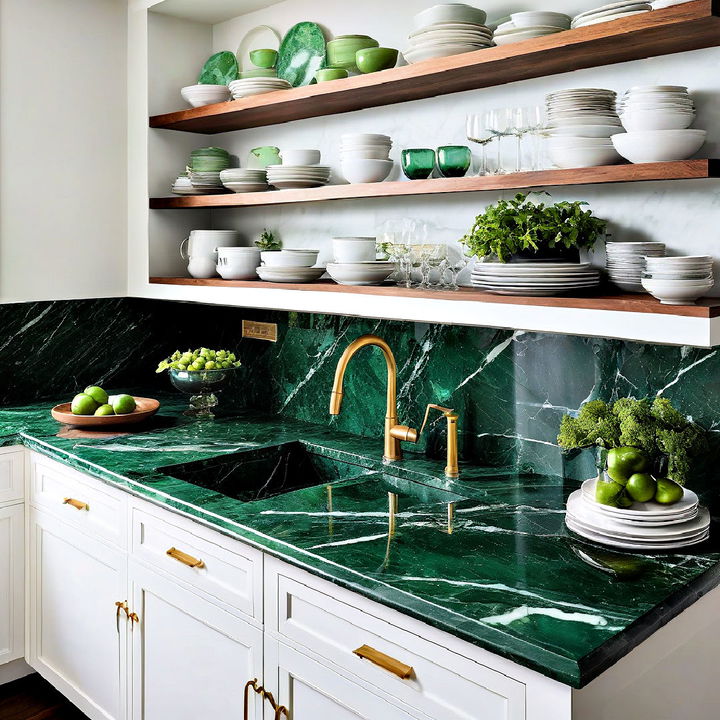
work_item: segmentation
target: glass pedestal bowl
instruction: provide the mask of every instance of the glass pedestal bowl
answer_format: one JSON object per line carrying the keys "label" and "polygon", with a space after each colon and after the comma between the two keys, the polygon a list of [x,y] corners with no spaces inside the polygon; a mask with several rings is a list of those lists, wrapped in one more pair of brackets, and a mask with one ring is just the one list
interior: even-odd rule
{"label": "glass pedestal bowl", "polygon": [[170,368],[169,373],[173,386],[180,391],[190,395],[189,406],[184,414],[189,416],[210,418],[214,417],[213,409],[218,406],[218,399],[215,393],[237,368],[231,368],[196,371],[177,370]]}

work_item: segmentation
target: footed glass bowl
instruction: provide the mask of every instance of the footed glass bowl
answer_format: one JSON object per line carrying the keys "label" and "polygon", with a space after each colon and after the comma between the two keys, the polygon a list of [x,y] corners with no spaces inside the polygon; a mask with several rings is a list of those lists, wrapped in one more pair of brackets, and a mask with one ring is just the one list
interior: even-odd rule
{"label": "footed glass bowl", "polygon": [[214,417],[213,410],[218,404],[218,399],[215,393],[237,368],[231,368],[196,371],[184,371],[170,368],[169,372],[171,381],[175,388],[191,396],[189,402],[189,407],[183,414],[196,417]]}

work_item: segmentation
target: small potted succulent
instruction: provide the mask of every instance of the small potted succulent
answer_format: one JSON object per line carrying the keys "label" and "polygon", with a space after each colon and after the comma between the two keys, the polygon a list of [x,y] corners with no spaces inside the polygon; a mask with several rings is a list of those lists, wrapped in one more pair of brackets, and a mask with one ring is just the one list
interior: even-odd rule
{"label": "small potted succulent", "polygon": [[594,216],[591,211],[584,208],[588,203],[564,201],[552,204],[537,202],[527,194],[520,193],[510,200],[502,200],[486,208],[484,212],[477,216],[471,229],[460,241],[466,248],[466,255],[497,260],[503,263],[514,262],[553,261],[578,262],[580,249],[591,249],[606,229],[606,221]]}
{"label": "small potted succulent", "polygon": [[611,404],[598,399],[584,403],[577,416],[566,415],[562,418],[557,440],[560,447],[568,451],[593,447],[600,448],[599,474],[595,488],[595,499],[599,503],[616,507],[629,507],[634,502],[654,501],[663,504],[673,504],[683,497],[682,486],[693,477],[697,460],[708,450],[706,432],[676,409],[667,398],[657,397],[652,399],[620,398]]}

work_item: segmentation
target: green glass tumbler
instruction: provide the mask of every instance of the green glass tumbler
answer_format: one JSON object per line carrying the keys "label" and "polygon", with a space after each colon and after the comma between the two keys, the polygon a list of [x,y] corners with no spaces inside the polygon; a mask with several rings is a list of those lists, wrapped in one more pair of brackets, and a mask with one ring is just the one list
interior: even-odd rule
{"label": "green glass tumbler", "polygon": [[465,176],[470,167],[472,160],[472,155],[468,146],[442,146],[437,149],[437,169],[441,176],[445,178]]}
{"label": "green glass tumbler", "polygon": [[401,161],[403,172],[407,178],[411,180],[426,179],[430,176],[435,166],[436,160],[435,150],[429,149],[404,149],[401,154]]}

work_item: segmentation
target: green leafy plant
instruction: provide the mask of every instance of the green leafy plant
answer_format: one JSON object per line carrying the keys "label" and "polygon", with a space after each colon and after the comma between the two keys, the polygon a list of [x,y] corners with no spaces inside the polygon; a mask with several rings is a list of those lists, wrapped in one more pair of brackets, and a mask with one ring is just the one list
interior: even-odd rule
{"label": "green leafy plant", "polygon": [[567,450],[596,446],[607,449],[630,446],[642,450],[654,464],[666,456],[668,463],[668,476],[682,485],[692,476],[692,460],[708,450],[706,432],[678,411],[667,398],[657,397],[652,400],[629,398],[620,398],[613,403],[596,400],[585,403],[576,416],[566,415],[562,418],[557,439],[559,446]]}
{"label": "green leafy plant", "polygon": [[467,249],[467,254],[479,257],[495,256],[502,262],[507,262],[512,256],[526,251],[535,252],[555,249],[592,248],[600,235],[605,231],[606,221],[593,216],[592,211],[583,209],[588,203],[578,201],[572,202],[563,201],[549,205],[531,200],[528,194],[519,193],[511,200],[502,200],[486,208],[484,212],[477,216],[471,229],[460,241]]}
{"label": "green leafy plant", "polygon": [[271,230],[264,229],[260,236],[259,240],[255,241],[255,245],[261,250],[264,251],[279,250],[282,246],[281,242]]}

